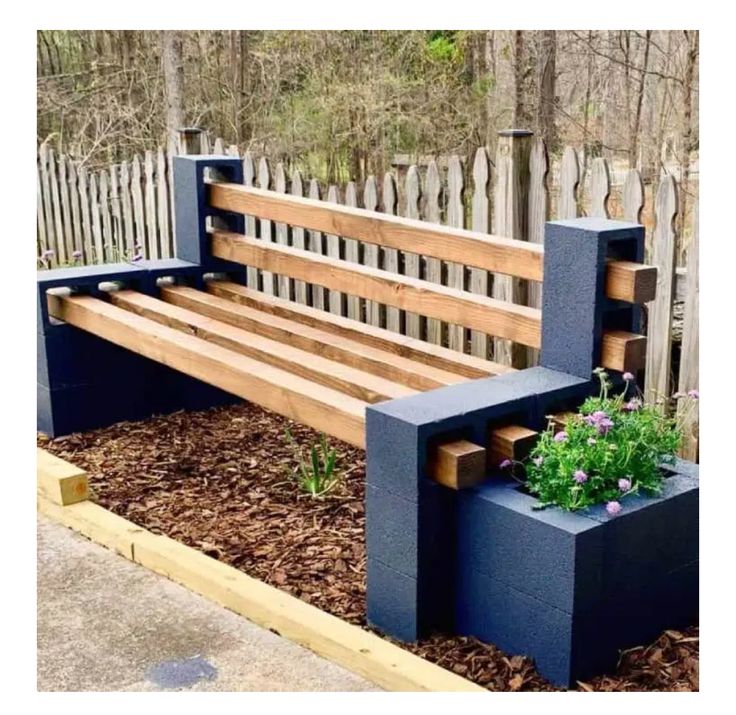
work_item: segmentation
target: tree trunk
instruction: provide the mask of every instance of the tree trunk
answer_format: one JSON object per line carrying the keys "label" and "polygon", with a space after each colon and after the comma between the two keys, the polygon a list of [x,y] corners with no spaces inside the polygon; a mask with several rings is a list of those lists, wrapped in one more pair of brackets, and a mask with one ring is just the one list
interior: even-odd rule
{"label": "tree trunk", "polygon": [[679,221],[680,236],[684,236],[684,229],[686,225],[686,213],[688,206],[689,182],[690,164],[692,153],[697,144],[693,129],[692,114],[694,81],[699,52],[699,31],[684,31],[685,36],[688,46],[684,82],[683,119],[681,137],[681,155],[680,180],[681,188],[680,192],[681,206]]}
{"label": "tree trunk", "polygon": [[639,81],[636,103],[636,108],[631,132],[629,154],[629,162],[630,168],[635,168],[638,163],[639,137],[640,132],[642,108],[647,72],[648,68],[652,31],[647,29],[645,37],[645,43],[643,65]]}
{"label": "tree trunk", "polygon": [[557,45],[556,30],[543,30],[541,34],[540,48],[538,62],[539,88],[538,119],[539,132],[546,145],[548,152],[553,153],[557,148],[557,138],[555,125],[556,85],[556,55]]}
{"label": "tree trunk", "polygon": [[162,55],[166,101],[166,111],[167,132],[171,142],[176,146],[177,136],[177,129],[183,127],[185,122],[183,109],[184,81],[183,50],[181,33],[177,31],[162,31]]}
{"label": "tree trunk", "polygon": [[534,75],[530,39],[531,33],[517,30],[514,34],[514,74],[515,96],[513,122],[513,129],[534,129]]}

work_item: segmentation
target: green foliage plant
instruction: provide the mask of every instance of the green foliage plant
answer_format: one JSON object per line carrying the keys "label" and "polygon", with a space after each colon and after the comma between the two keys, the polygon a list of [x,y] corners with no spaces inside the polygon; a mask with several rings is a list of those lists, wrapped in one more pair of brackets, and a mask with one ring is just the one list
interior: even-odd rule
{"label": "green foliage plant", "polygon": [[289,429],[286,429],[286,438],[294,448],[297,461],[297,479],[302,490],[314,498],[324,497],[339,484],[340,476],[336,469],[336,463],[337,453],[335,449],[328,447],[326,436],[322,434],[319,444],[312,445],[309,454],[309,458],[305,457],[302,447],[296,443]]}
{"label": "green foliage plant", "polygon": [[[608,394],[612,386],[605,371],[599,367],[595,372],[601,384],[598,396],[588,398],[579,409],[565,424],[563,430],[556,430],[551,420],[524,464],[527,489],[539,499],[539,508],[555,505],[565,510],[574,511],[605,502],[607,512],[613,517],[622,511],[621,499],[639,492],[655,495],[660,492],[665,475],[662,466],[675,462],[675,455],[681,444],[683,422],[699,397],[697,390],[692,390],[686,395],[674,395],[673,400],[685,399],[690,404],[676,417],[669,417],[662,399],[656,404],[645,404],[640,391],[634,385],[634,375],[624,373],[625,389],[615,397]],[[499,466],[510,469],[512,476],[517,464],[506,460]]]}

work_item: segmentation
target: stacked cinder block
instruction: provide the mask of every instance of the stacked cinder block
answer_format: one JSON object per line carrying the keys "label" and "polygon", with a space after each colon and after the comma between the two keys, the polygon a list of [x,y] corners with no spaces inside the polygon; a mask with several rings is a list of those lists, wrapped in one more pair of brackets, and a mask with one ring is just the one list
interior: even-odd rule
{"label": "stacked cinder block", "polygon": [[[437,630],[473,635],[515,653],[534,656],[542,674],[563,685],[614,665],[618,648],[653,636],[664,627],[686,621],[697,611],[697,475],[679,473],[668,479],[662,497],[627,499],[625,514],[612,520],[601,507],[576,515],[556,509],[535,510],[536,501],[491,465],[484,485],[456,492],[428,479],[427,458],[435,444],[461,438],[485,446],[491,428],[512,424],[538,429],[546,427],[546,415],[576,407],[599,386],[590,378],[601,361],[603,329],[639,330],[639,308],[605,298],[606,259],[642,261],[644,232],[640,225],[597,219],[577,219],[546,224],[540,367],[452,386],[368,407],[367,412],[367,610],[369,623],[396,637],[410,642]],[[683,547],[667,537],[666,528],[696,535]]]}
{"label": "stacked cinder block", "polygon": [[210,258],[206,249],[208,217],[220,221],[233,230],[242,231],[242,217],[205,207],[205,171],[215,171],[226,180],[242,183],[242,162],[236,158],[209,156],[175,157],[175,238],[177,258],[57,269],[37,272],[37,429],[51,436],[58,436],[181,409],[199,409],[236,402],[238,398],[70,325],[49,318],[46,299],[47,290],[61,287],[101,297],[100,283],[115,282],[153,296],[158,295],[157,280],[166,277],[201,288],[205,272],[227,272],[233,280],[241,280],[245,269],[239,265]]}
{"label": "stacked cinder block", "polygon": [[[592,381],[540,367],[495,377],[477,380],[370,406],[366,413],[367,464],[366,473],[366,535],[368,560],[367,605],[368,620],[371,624],[403,640],[414,640],[435,630],[451,628],[454,620],[455,578],[455,521],[457,513],[456,492],[426,479],[427,457],[438,439],[466,439],[477,444],[486,444],[490,426],[513,423],[539,430],[549,412],[568,408],[590,394]],[[489,465],[492,474],[498,465]]]}
{"label": "stacked cinder block", "polygon": [[[535,499],[519,489],[517,484],[500,479],[458,494],[458,505],[456,631],[492,643],[511,652],[532,656],[540,672],[553,682],[567,686],[615,667],[620,649],[648,642],[666,628],[690,624],[697,615],[698,564],[697,477],[675,474],[666,480],[662,495],[654,497],[635,496],[627,498],[625,512],[613,518],[601,506],[572,514],[556,509],[534,510]],[[685,540],[667,538],[669,530],[693,535]]]}

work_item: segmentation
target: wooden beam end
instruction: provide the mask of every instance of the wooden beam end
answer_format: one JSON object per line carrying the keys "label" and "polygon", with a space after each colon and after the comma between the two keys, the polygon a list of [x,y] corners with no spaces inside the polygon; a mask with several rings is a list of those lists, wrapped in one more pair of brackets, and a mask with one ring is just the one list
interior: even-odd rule
{"label": "wooden beam end", "polygon": [[429,472],[431,477],[440,484],[458,490],[474,486],[485,480],[487,458],[486,449],[466,440],[458,440],[437,446],[429,460]]}
{"label": "wooden beam end", "polygon": [[539,433],[525,427],[512,425],[501,427],[492,428],[489,433],[489,445],[488,454],[490,467],[497,468],[504,460],[521,461],[527,458],[537,441]]}

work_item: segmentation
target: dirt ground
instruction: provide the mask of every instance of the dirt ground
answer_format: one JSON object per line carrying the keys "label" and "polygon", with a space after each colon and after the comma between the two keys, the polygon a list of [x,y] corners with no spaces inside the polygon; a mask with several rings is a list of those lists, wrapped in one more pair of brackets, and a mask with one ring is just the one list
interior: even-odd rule
{"label": "dirt ground", "polygon": [[[333,440],[342,477],[340,486],[326,499],[313,499],[301,491],[295,478],[297,463],[294,446],[284,437],[287,427],[304,450],[319,440],[318,433],[249,403],[195,413],[180,412],[135,423],[122,423],[103,429],[52,440],[39,435],[39,445],[87,470],[95,502],[150,530],[181,541],[351,623],[366,627],[364,605],[365,586],[364,505],[364,451]],[[579,690],[616,691],[690,691],[698,689],[699,631],[696,625],[683,631],[665,631],[657,641],[623,652],[616,671],[577,685]],[[413,645],[398,644],[494,691],[554,690],[537,672],[529,658],[509,656],[493,646],[470,638],[437,636]]]}

